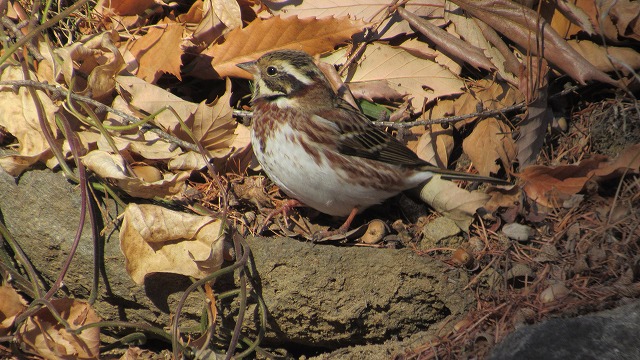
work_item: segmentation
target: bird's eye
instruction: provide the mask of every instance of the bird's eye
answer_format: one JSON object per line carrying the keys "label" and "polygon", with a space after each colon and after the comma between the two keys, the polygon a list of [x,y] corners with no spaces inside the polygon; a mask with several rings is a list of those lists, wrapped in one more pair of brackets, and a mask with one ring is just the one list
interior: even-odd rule
{"label": "bird's eye", "polygon": [[268,66],[270,67],[267,67],[266,71],[269,76],[273,76],[277,74],[277,68],[273,66]]}

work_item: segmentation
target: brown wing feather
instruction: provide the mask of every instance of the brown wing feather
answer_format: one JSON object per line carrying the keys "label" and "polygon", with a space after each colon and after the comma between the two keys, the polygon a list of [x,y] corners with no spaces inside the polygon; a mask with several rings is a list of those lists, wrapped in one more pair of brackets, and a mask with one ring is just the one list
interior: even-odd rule
{"label": "brown wing feather", "polygon": [[441,169],[421,159],[412,151],[399,141],[387,133],[378,129],[359,111],[347,103],[340,100],[335,108],[317,111],[317,115],[335,124],[339,130],[338,151],[346,155],[357,156],[402,166],[413,167],[420,171],[427,171],[441,175],[443,179],[456,180],[479,181],[500,184],[508,184],[507,181],[499,179],[445,169]]}
{"label": "brown wing feather", "polygon": [[339,100],[334,108],[318,112],[317,115],[323,118],[333,122],[337,125],[340,131],[340,138],[338,142],[338,150],[346,155],[356,156],[375,160],[397,165],[406,166],[424,166],[430,164],[422,160],[412,151],[405,146],[399,141],[387,133],[375,127],[361,112],[342,100]]}

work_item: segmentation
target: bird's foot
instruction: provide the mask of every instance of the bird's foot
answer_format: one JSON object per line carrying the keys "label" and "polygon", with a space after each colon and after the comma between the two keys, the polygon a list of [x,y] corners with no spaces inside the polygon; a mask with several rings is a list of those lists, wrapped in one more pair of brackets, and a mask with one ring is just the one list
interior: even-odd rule
{"label": "bird's foot", "polygon": [[294,199],[286,200],[285,203],[279,207],[271,211],[267,216],[263,222],[260,227],[255,229],[255,233],[260,236],[264,230],[267,226],[269,222],[274,216],[278,214],[283,214],[286,226],[288,226],[287,215],[293,208],[297,207],[306,206],[299,201]]}
{"label": "bird's foot", "polygon": [[358,208],[354,207],[349,215],[345,221],[338,229],[334,230],[326,230],[318,231],[312,234],[311,241],[315,243],[315,242],[319,242],[330,237],[340,236],[344,236],[347,232],[353,220],[358,212]]}

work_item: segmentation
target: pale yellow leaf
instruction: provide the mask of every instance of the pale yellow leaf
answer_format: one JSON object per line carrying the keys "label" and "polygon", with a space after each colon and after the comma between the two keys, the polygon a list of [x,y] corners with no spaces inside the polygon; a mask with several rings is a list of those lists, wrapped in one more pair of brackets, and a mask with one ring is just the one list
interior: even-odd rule
{"label": "pale yellow leaf", "polygon": [[[48,152],[49,145],[42,132],[35,104],[35,100],[30,94],[28,88],[22,86],[16,91],[10,86],[0,86],[0,125],[16,138],[19,144],[18,154],[2,157],[0,164],[4,170],[13,176],[17,176],[30,166],[39,160],[45,160],[53,156]],[[56,139],[59,135],[56,127],[54,114],[59,110],[44,91],[36,90],[36,94],[44,109],[44,123],[49,125],[49,130]],[[6,66],[0,76],[1,81],[25,80],[22,70],[19,66]],[[37,80],[36,74],[31,72],[30,79]]]}
{"label": "pale yellow leaf", "polygon": [[190,171],[181,172],[176,174],[168,173],[163,174],[164,179],[149,183],[139,178],[134,177],[127,173],[124,160],[121,155],[114,155],[102,150],[94,150],[85,155],[82,160],[86,167],[102,178],[112,180],[118,187],[132,196],[136,197],[145,198],[164,197],[174,195],[179,193],[184,189],[186,180],[190,175]]}
{"label": "pale yellow leaf", "polygon": [[[143,80],[133,76],[117,76],[116,79],[121,91],[127,92],[127,98],[131,97],[131,105],[152,114],[170,105],[177,113],[184,122],[191,117],[199,105],[184,100],[157,86],[148,83]],[[173,113],[169,111],[164,111],[156,116],[153,122],[166,130],[170,133],[174,133],[181,125]]]}
{"label": "pale yellow leaf", "polygon": [[207,217],[173,211],[154,205],[144,205],[130,204],[125,211],[120,233],[120,243],[122,251],[125,256],[125,263],[127,271],[136,283],[143,284],[145,276],[154,273],[161,272],[172,273],[201,278],[220,268],[223,261],[223,251],[225,235],[221,231],[222,221]]}
{"label": "pale yellow leaf", "polygon": [[491,197],[489,195],[476,191],[471,192],[457,187],[453,182],[441,179],[440,176],[435,176],[420,190],[420,198],[432,207],[438,212],[455,221],[458,226],[464,231],[468,232],[469,227],[473,220],[477,209],[485,205]]}
{"label": "pale yellow leaf", "polygon": [[418,140],[415,151],[420,158],[432,164],[442,168],[448,168],[448,160],[454,147],[453,127],[443,128],[443,126],[439,124],[434,124],[422,134]]}
{"label": "pale yellow leaf", "polygon": [[426,43],[417,39],[409,39],[398,46],[414,56],[425,59],[433,60],[437,63],[449,69],[453,74],[460,75],[462,67],[458,62],[450,58],[441,52],[432,48]]}
{"label": "pale yellow leaf", "polygon": [[412,98],[412,105],[417,108],[421,108],[423,102],[428,102],[438,97],[462,93],[463,81],[449,70],[432,61],[415,57],[403,49],[376,43],[367,47],[356,69],[347,75],[347,82],[353,83],[383,80],[387,81],[390,87],[403,95],[407,95]]}

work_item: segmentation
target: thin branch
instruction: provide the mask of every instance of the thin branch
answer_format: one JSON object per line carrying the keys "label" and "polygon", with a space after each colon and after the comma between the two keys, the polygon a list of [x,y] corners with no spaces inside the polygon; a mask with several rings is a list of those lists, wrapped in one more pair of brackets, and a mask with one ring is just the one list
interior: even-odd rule
{"label": "thin branch", "polygon": [[[66,97],[68,94],[71,99],[89,104],[96,107],[96,113],[109,112],[121,117],[126,123],[133,123],[140,122],[141,120],[124,112],[111,107],[93,99],[73,93],[67,89],[49,84],[31,80],[14,80],[12,81],[0,81],[0,85],[13,86],[21,86],[32,87],[48,91],[62,97]],[[187,142],[167,133],[160,129],[147,124],[141,126],[141,131],[150,131],[167,141],[176,144],[182,148],[197,152],[198,150],[197,146]]]}

